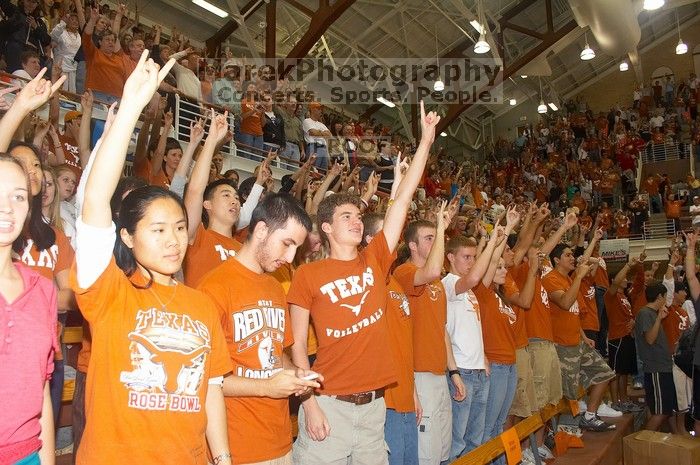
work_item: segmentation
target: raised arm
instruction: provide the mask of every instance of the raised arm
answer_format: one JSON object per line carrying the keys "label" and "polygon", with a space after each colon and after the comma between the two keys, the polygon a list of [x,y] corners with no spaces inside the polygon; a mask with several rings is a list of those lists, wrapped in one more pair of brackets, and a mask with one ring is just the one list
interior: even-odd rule
{"label": "raised arm", "polygon": [[548,238],[543,246],[541,250],[547,257],[558,243],[559,244],[562,238],[567,231],[574,227],[577,223],[577,219],[576,214],[572,212],[567,215],[563,223],[554,233],[550,234]]}
{"label": "raised arm", "polygon": [[547,293],[555,304],[565,311],[569,310],[577,300],[578,294],[582,280],[590,272],[590,265],[587,263],[581,263],[576,269],[571,287],[566,290],[559,290]]}
{"label": "raised arm", "polygon": [[629,262],[624,265],[616,275],[613,280],[608,290],[611,294],[615,294],[623,284],[630,270],[639,264],[639,258],[633,256]]}
{"label": "raised arm", "polygon": [[150,100],[158,85],[172,65],[171,61],[159,71],[157,66],[148,56],[148,51],[144,51],[136,68],[127,80],[124,87],[124,95],[117,114],[99,149],[96,154],[90,174],[86,184],[82,213],[82,220],[85,225],[101,228],[108,228],[112,222],[112,214],[110,206],[110,200],[122,173],[131,136],[142,110]]}
{"label": "raised arm", "polygon": [[[201,221],[203,197],[208,181],[212,158],[218,141],[225,136],[228,129],[227,113],[220,115],[215,115],[212,108],[211,113],[212,123],[203,148],[196,162],[185,194],[184,201],[188,216],[188,232],[190,244],[195,240],[196,233]],[[196,125],[193,125],[193,131],[197,132]],[[197,124],[203,124],[199,121]]]}
{"label": "raised arm", "polygon": [[163,168],[163,161],[165,154],[165,149],[173,122],[173,115],[171,111],[169,111],[164,115],[162,132],[159,139],[157,147],[151,159],[151,171],[153,176],[157,175]]}
{"label": "raised arm", "polygon": [[594,231],[591,241],[585,251],[582,257],[582,262],[588,262],[592,256],[594,248],[595,250],[595,245],[601,240],[603,236],[603,232],[602,228],[599,228]]}
{"label": "raised arm", "polygon": [[85,13],[82,0],[73,0],[73,3],[76,9],[76,13],[78,18],[79,28],[81,29],[85,27],[86,23]]}
{"label": "raised arm", "polygon": [[[10,108],[0,120],[0,152],[6,152],[15,133],[29,113],[45,104],[51,97],[62,85],[67,76],[62,76],[53,84],[43,78],[47,70],[43,68],[34,79],[27,83],[17,95]],[[9,92],[15,89],[7,89],[2,94]]]}
{"label": "raised arm", "polygon": [[389,250],[393,252],[397,247],[412,198],[420,180],[429,156],[430,149],[435,137],[435,129],[441,118],[434,112],[426,114],[422,100],[420,104],[421,126],[421,140],[412,162],[401,183],[393,203],[387,210],[383,230]]}
{"label": "raised arm", "polygon": [[483,278],[490,264],[492,256],[496,247],[506,238],[498,235],[495,228],[484,249],[479,255],[469,273],[465,276],[461,277],[455,284],[455,293],[459,295],[476,286]]}
{"label": "raised arm", "polygon": [[78,142],[79,148],[79,157],[81,166],[84,170],[86,166],[91,153],[91,121],[94,97],[91,90],[87,90],[81,98],[81,109],[82,113],[81,118],[81,124],[79,132],[79,138]]}

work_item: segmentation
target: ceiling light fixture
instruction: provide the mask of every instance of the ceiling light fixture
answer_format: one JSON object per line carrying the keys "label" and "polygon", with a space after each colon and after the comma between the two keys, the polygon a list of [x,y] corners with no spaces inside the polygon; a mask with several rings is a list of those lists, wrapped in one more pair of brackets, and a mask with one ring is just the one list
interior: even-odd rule
{"label": "ceiling light fixture", "polygon": [[524,74],[519,76],[522,77],[520,78],[526,79],[528,76]]}
{"label": "ceiling light fixture", "polygon": [[[490,52],[490,46],[485,39],[486,35],[486,27],[482,26],[478,40],[474,46],[474,52],[478,54],[484,54]],[[481,0],[478,5],[479,25],[485,25],[486,23],[483,12],[483,3]]]}
{"label": "ceiling light fixture", "polygon": [[443,131],[443,132],[440,133],[440,136],[443,137],[447,137],[448,134],[447,133]]}
{"label": "ceiling light fixture", "polygon": [[478,20],[474,19],[470,21],[470,23],[475,30],[480,34],[484,33],[485,31],[485,29]]}
{"label": "ceiling light fixture", "polygon": [[439,51],[437,31],[437,25],[435,29],[436,52],[436,58],[438,73],[438,79],[434,83],[433,87],[434,91],[441,92],[444,90],[445,86],[444,82],[441,79],[440,73],[439,56]]}
{"label": "ceiling light fixture", "polygon": [[683,41],[680,34],[680,29],[678,15],[677,11],[676,10],[676,14],[677,28],[679,37],[679,41],[676,47],[675,52],[677,55],[681,55],[687,53],[688,51],[688,46]]}
{"label": "ceiling light fixture", "polygon": [[587,33],[585,33],[585,41],[586,39],[585,48],[581,51],[580,55],[580,59],[584,61],[590,60],[594,58],[595,57],[595,53],[592,48],[591,49],[587,40]]}
{"label": "ceiling light fixture", "polygon": [[555,103],[551,102],[547,105],[553,110],[551,111],[558,111],[558,108]]}
{"label": "ceiling light fixture", "polygon": [[517,102],[515,98],[511,98],[509,101],[510,106],[514,106],[518,103]]}
{"label": "ceiling light fixture", "polygon": [[193,3],[210,12],[222,18],[225,18],[229,16],[227,12],[216,6],[210,3],[205,0],[192,0],[192,4]]}
{"label": "ceiling light fixture", "polygon": [[380,96],[376,98],[376,101],[385,105],[390,108],[394,108],[396,105],[392,101],[388,100],[383,97]]}
{"label": "ceiling light fixture", "polygon": [[629,68],[628,62],[624,61],[622,62],[621,62],[619,66],[619,70],[622,72],[627,71]]}
{"label": "ceiling light fixture", "polygon": [[643,7],[644,10],[651,11],[661,8],[665,3],[665,0],[644,0]]}

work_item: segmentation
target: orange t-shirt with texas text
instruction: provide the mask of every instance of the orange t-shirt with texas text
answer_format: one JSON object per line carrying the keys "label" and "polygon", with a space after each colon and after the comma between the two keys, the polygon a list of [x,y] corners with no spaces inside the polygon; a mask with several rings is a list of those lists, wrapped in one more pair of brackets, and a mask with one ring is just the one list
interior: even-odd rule
{"label": "orange t-shirt with texas text", "polygon": [[[530,310],[525,310],[515,305],[510,305],[516,316],[516,321],[513,326],[513,330],[516,347],[517,349],[526,347],[528,344],[528,338],[525,323],[525,312]],[[512,274],[511,270],[509,270],[506,276],[505,282],[503,286],[503,290],[506,297],[511,298],[516,294],[520,292],[520,290]]]}
{"label": "orange t-shirt with texas text", "polygon": [[236,240],[230,237],[224,236],[212,230],[204,228],[201,223],[197,230],[194,241],[188,247],[183,264],[183,268],[185,284],[193,287],[197,286],[204,275],[232,257],[239,251],[242,245]]}
{"label": "orange t-shirt with texas text", "polygon": [[24,249],[20,253],[15,255],[15,258],[21,261],[31,269],[37,272],[44,277],[54,282],[56,275],[62,271],[69,270],[74,259],[74,251],[69,240],[63,232],[52,226],[54,232],[56,237],[54,244],[43,251],[39,251],[31,238],[26,240]]}
{"label": "orange t-shirt with texas text", "polygon": [[[549,299],[546,291],[543,287],[541,277],[537,275],[536,280],[533,300],[529,310],[523,311],[526,330],[528,338],[536,338],[550,341],[554,340],[550,315]],[[513,269],[513,276],[518,286],[522,288],[527,280],[527,274],[529,271],[529,264],[525,262]]]}
{"label": "orange t-shirt with texas text", "polygon": [[[27,239],[24,248],[20,254],[16,254],[15,258],[21,261],[30,268],[49,280],[56,285],[55,279],[57,274],[63,271],[69,270],[74,258],[74,251],[67,236],[61,231],[56,228],[51,226],[55,234],[55,241],[53,245],[43,251],[39,251],[32,239]],[[54,353],[55,360],[63,360],[62,351],[58,350]],[[57,327],[59,339],[62,332],[62,325],[59,323]]]}
{"label": "orange t-shirt with texas text", "polygon": [[582,280],[579,292],[578,299],[580,310],[580,320],[581,328],[585,330],[599,331],[600,327],[595,296],[595,285],[593,277],[587,277]]}
{"label": "orange t-shirt with texas text", "polygon": [[614,293],[607,291],[604,296],[605,308],[609,323],[608,336],[609,340],[619,339],[631,333],[628,327],[629,322],[635,319],[633,313],[631,304],[623,292],[619,291]]}
{"label": "orange t-shirt with texas text", "polygon": [[88,465],[103,463],[135,463],[149,465],[168,463],[206,465],[207,461],[206,433],[207,421],[205,409],[209,379],[231,373],[231,365],[217,311],[211,301],[202,293],[181,284],[165,286],[154,283],[145,290],[134,285],[145,286],[147,280],[138,272],[129,280],[112,259],[107,268],[88,289],[78,287],[75,266],[71,269],[71,284],[82,313],[89,323],[93,338],[91,350],[93,359],[87,374],[85,397],[85,411],[87,422],[77,456],[77,465]]}
{"label": "orange t-shirt with texas text", "polygon": [[481,321],[484,345],[484,352],[489,362],[493,362],[501,364],[514,364],[516,360],[516,346],[513,328],[517,317],[512,308],[507,304],[491,289],[486,288],[481,282],[472,290],[477,298],[481,312]]}
{"label": "orange t-shirt with texas text", "polygon": [[413,342],[412,335],[413,327],[411,310],[409,302],[402,287],[394,277],[390,275],[387,287],[388,291],[387,308],[387,321],[392,352],[397,374],[397,381],[386,388],[385,395],[386,406],[400,413],[415,412],[414,395]]}
{"label": "orange t-shirt with texas text", "polygon": [[439,279],[422,286],[414,286],[414,280],[418,267],[409,261],[396,268],[394,276],[402,287],[407,295],[413,316],[413,349],[414,368],[415,372],[428,372],[440,375],[444,375],[447,365],[447,357],[445,339],[447,312],[446,294],[442,283]]}
{"label": "orange t-shirt with texas text", "polygon": [[551,320],[555,343],[564,346],[573,346],[578,345],[581,339],[581,327],[579,315],[580,311],[579,303],[577,298],[569,309],[563,309],[556,304],[551,298],[551,294],[556,291],[566,291],[571,287],[573,282],[569,276],[564,276],[556,270],[553,270],[545,276],[542,282],[542,286],[550,296]]}
{"label": "orange t-shirt with texas text", "polygon": [[669,350],[671,354],[675,353],[676,345],[683,332],[690,327],[690,322],[689,317],[685,309],[677,305],[673,305],[668,308],[668,316],[662,320],[662,326],[666,335],[669,346]]}
{"label": "orange t-shirt with texas text", "polygon": [[385,387],[397,379],[391,353],[386,315],[387,307],[387,293],[386,280],[392,261],[393,256],[388,247],[384,234],[380,231],[366,248],[361,251],[355,259],[346,261],[329,258],[299,266],[294,276],[287,298],[288,302],[308,310],[318,339],[317,357],[312,369],[325,377],[320,393],[328,395],[343,395],[365,392]]}
{"label": "orange t-shirt with texas text", "polygon": [[[281,285],[271,275],[255,273],[233,258],[204,276],[197,287],[211,298],[218,310],[233,366],[235,376],[256,379],[269,378],[283,368],[283,350],[293,342],[285,293]],[[292,433],[288,398],[278,399],[259,397],[225,397],[226,404],[229,444],[234,463],[250,463],[266,461],[284,456],[292,448]]]}

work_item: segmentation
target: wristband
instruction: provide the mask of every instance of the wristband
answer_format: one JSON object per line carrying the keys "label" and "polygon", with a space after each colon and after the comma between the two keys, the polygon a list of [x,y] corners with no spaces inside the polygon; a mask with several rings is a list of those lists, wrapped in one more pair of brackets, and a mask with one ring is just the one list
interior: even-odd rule
{"label": "wristband", "polygon": [[459,370],[449,370],[448,373],[450,377],[454,375],[460,375],[460,374]]}
{"label": "wristband", "polygon": [[223,453],[214,458],[213,457],[213,461],[214,465],[219,465],[223,460],[227,459],[231,459],[232,457],[230,453]]}

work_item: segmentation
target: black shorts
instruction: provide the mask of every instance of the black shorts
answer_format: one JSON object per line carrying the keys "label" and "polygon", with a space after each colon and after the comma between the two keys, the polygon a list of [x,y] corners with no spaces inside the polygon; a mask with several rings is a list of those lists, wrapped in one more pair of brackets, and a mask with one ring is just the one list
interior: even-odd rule
{"label": "black shorts", "polygon": [[700,366],[694,364],[693,379],[693,384],[692,413],[693,419],[700,422]]}
{"label": "black shorts", "polygon": [[619,375],[633,375],[637,373],[637,362],[636,349],[634,340],[629,334],[619,339],[609,340],[608,344],[609,366]]}
{"label": "black shorts", "polygon": [[672,372],[656,372],[654,373],[644,373],[644,384],[646,404],[649,408],[652,415],[670,415],[677,411],[677,400],[675,386]]}

